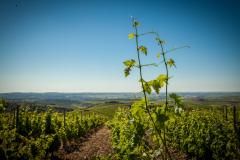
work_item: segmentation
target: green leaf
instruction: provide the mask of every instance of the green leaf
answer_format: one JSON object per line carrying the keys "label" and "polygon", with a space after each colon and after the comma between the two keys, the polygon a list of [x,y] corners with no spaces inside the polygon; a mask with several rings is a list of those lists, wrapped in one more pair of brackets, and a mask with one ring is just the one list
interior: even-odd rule
{"label": "green leaf", "polygon": [[128,61],[122,62],[127,66],[124,70],[125,76],[126,77],[130,74],[131,68],[135,65],[137,61],[136,61],[132,59],[130,60],[132,61],[126,60]]}
{"label": "green leaf", "polygon": [[157,58],[158,60],[159,56],[163,53],[161,52],[157,54]]}
{"label": "green leaf", "polygon": [[166,114],[161,114],[159,115],[158,116],[158,121],[162,123],[169,120],[170,119],[169,116],[164,115]]}
{"label": "green leaf", "polygon": [[157,80],[160,86],[161,89],[164,85],[163,81],[164,82],[163,76],[165,75],[162,74],[158,76],[156,80]]}
{"label": "green leaf", "polygon": [[173,122],[171,123],[175,122],[175,118],[171,117],[170,118],[170,122]]}
{"label": "green leaf", "polygon": [[158,76],[156,80],[158,81],[162,79],[164,75],[162,74]]}
{"label": "green leaf", "polygon": [[148,100],[148,97],[146,101],[144,97],[142,100],[143,107],[144,105],[146,108],[146,103],[147,101],[147,106],[151,105],[150,104]]}
{"label": "green leaf", "polygon": [[166,62],[168,63],[171,68],[172,66],[172,65],[176,67],[174,63],[175,63],[173,59],[170,58],[169,61]]}
{"label": "green leaf", "polygon": [[142,46],[139,47],[139,48],[143,54],[144,53],[146,56],[147,54],[147,48]]}
{"label": "green leaf", "polygon": [[6,104],[6,99],[5,101],[2,97],[0,100],[1,105],[2,104]]}
{"label": "green leaf", "polygon": [[157,118],[157,114],[155,112],[151,114],[151,118],[152,117],[154,122],[156,122]]}
{"label": "green leaf", "polygon": [[132,59],[130,60],[132,61],[127,60],[124,62],[123,63],[127,66],[131,66],[135,65],[137,61],[136,61]]}
{"label": "green leaf", "polygon": [[130,74],[131,68],[132,67],[128,67],[124,69],[125,77],[125,78]]}
{"label": "green leaf", "polygon": [[136,61],[132,59],[130,60],[132,61],[126,60],[128,61],[122,62],[127,66],[131,66],[135,65],[137,61]]}
{"label": "green leaf", "polygon": [[144,82],[146,83],[143,83],[143,87],[146,92],[150,95],[152,90],[151,91],[151,87],[148,82]]}
{"label": "green leaf", "polygon": [[154,121],[157,122],[155,121],[162,123],[169,120],[169,117],[165,115],[164,110],[164,108],[157,107],[155,111],[152,115]]}
{"label": "green leaf", "polygon": [[122,62],[127,66],[131,66],[132,62],[131,64],[131,61],[127,60],[128,61]]}
{"label": "green leaf", "polygon": [[161,86],[159,82],[160,81],[154,80],[150,81],[153,83],[151,83],[154,90],[155,90],[156,94],[159,94],[159,89],[160,91]]}
{"label": "green leaf", "polygon": [[144,110],[143,105],[144,105],[142,101],[138,101],[134,103],[131,108],[131,112],[133,115],[142,116],[144,114]]}
{"label": "green leaf", "polygon": [[137,82],[141,82],[146,83],[146,81],[142,79],[141,79]]}
{"label": "green leaf", "polygon": [[173,98],[175,102],[175,107],[174,105],[175,113],[175,114],[180,115],[181,112],[183,108],[184,107],[183,102],[181,99],[182,97],[174,93],[170,94],[169,93],[170,98]]}
{"label": "green leaf", "polygon": [[165,83],[167,83],[167,82],[169,78],[166,74],[163,78],[162,78]]}
{"label": "green leaf", "polygon": [[160,75],[155,79],[157,80],[154,80],[147,82],[146,81],[142,79],[143,80],[140,80],[138,81],[143,83],[144,92],[145,91],[149,94],[151,94],[152,90],[151,87],[155,90],[156,94],[159,94],[160,88],[162,88],[164,85],[163,81],[164,82],[163,76],[165,75],[162,74]]}

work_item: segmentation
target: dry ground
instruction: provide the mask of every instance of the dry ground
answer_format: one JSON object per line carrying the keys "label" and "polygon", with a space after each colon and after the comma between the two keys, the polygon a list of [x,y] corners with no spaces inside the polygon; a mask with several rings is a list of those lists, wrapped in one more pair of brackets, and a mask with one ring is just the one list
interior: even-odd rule
{"label": "dry ground", "polygon": [[[112,147],[111,149],[110,144],[111,142],[109,138],[111,133],[111,129],[110,131],[107,126],[103,125],[95,129],[90,130],[84,137],[82,137],[78,140],[73,141],[69,143],[64,147],[62,145],[58,152],[54,153],[53,157],[49,157],[48,159],[55,159],[74,160],[91,160],[92,155],[101,155],[106,156],[112,152],[113,152]],[[185,154],[180,153],[180,152],[169,147],[169,151],[171,156],[173,160],[188,160],[193,159]],[[151,145],[154,145],[152,140],[149,140]],[[161,159],[160,155],[157,159]]]}

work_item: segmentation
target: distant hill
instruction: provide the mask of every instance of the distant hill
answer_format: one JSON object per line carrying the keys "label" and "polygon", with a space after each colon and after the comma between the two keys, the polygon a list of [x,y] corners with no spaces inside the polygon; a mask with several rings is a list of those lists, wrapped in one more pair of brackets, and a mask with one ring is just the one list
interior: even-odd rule
{"label": "distant hill", "polygon": [[[82,92],[84,93],[64,93],[54,92],[38,93],[34,93],[30,92],[28,93],[15,92],[11,93],[0,93],[0,97],[4,98],[5,99],[27,99],[31,100],[38,99],[36,100],[43,99],[60,99],[79,100],[83,99],[85,100],[90,99],[88,100],[99,99],[109,99],[113,100],[126,99],[134,99],[134,94],[136,93],[116,93],[118,92],[109,93],[103,92],[105,93]],[[240,94],[240,92],[175,92],[183,98],[216,98],[229,97],[234,97],[239,98]],[[156,96],[157,95],[153,93],[149,96],[151,100],[158,99],[164,99],[165,97],[165,93],[160,93],[160,95]],[[139,94],[140,97],[143,94]]]}

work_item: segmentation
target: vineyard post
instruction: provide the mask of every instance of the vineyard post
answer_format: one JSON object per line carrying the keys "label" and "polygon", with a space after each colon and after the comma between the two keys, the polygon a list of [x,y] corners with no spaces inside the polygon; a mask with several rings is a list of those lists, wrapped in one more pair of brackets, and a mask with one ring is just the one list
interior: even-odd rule
{"label": "vineyard post", "polygon": [[74,119],[74,112],[73,114],[73,121]]}
{"label": "vineyard post", "polygon": [[233,106],[233,125],[235,133],[236,133],[236,106]]}
{"label": "vineyard post", "polygon": [[[240,111],[239,109],[237,110],[237,118],[239,120],[240,117],[240,114],[239,113]],[[238,107],[239,108],[239,107]]]}
{"label": "vineyard post", "polygon": [[65,108],[64,110],[64,129],[65,127]]}
{"label": "vineyard post", "polygon": [[14,122],[15,120],[15,107],[14,109]]}
{"label": "vineyard post", "polygon": [[223,118],[224,120],[224,108],[225,106],[222,107]]}
{"label": "vineyard post", "polygon": [[89,119],[90,117],[90,110],[89,112]]}
{"label": "vineyard post", "polygon": [[227,106],[225,106],[226,119],[227,122]]}

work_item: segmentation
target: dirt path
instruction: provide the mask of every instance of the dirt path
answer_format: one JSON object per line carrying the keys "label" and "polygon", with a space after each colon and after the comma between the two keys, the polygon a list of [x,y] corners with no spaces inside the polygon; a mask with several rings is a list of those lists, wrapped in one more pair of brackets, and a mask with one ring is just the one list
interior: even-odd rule
{"label": "dirt path", "polygon": [[[64,148],[62,145],[58,152],[55,152],[53,158],[48,157],[50,158],[48,159],[69,160],[91,160],[91,158],[95,153],[95,155],[99,155],[106,156],[113,152],[112,148],[110,146],[110,142],[111,144],[110,138],[111,130],[109,130],[107,126],[103,125],[95,129],[90,130],[84,137],[82,137],[78,140],[68,143]],[[180,153],[180,151],[175,150],[170,147],[168,149],[173,160],[192,160],[194,159],[183,153]],[[150,145],[154,146],[154,144],[152,138],[150,138],[149,141]],[[157,159],[161,159],[163,158],[159,155]]]}
{"label": "dirt path", "polygon": [[90,160],[93,154],[99,155],[106,156],[112,152],[112,150],[110,146],[110,140],[109,138],[111,133],[111,129],[110,131],[107,126],[103,125],[95,129],[90,130],[87,134],[86,136],[82,137],[78,140],[67,144],[66,147],[61,146],[60,150],[56,153],[54,153],[54,155],[53,159],[63,159],[68,160],[66,159],[73,160]]}

